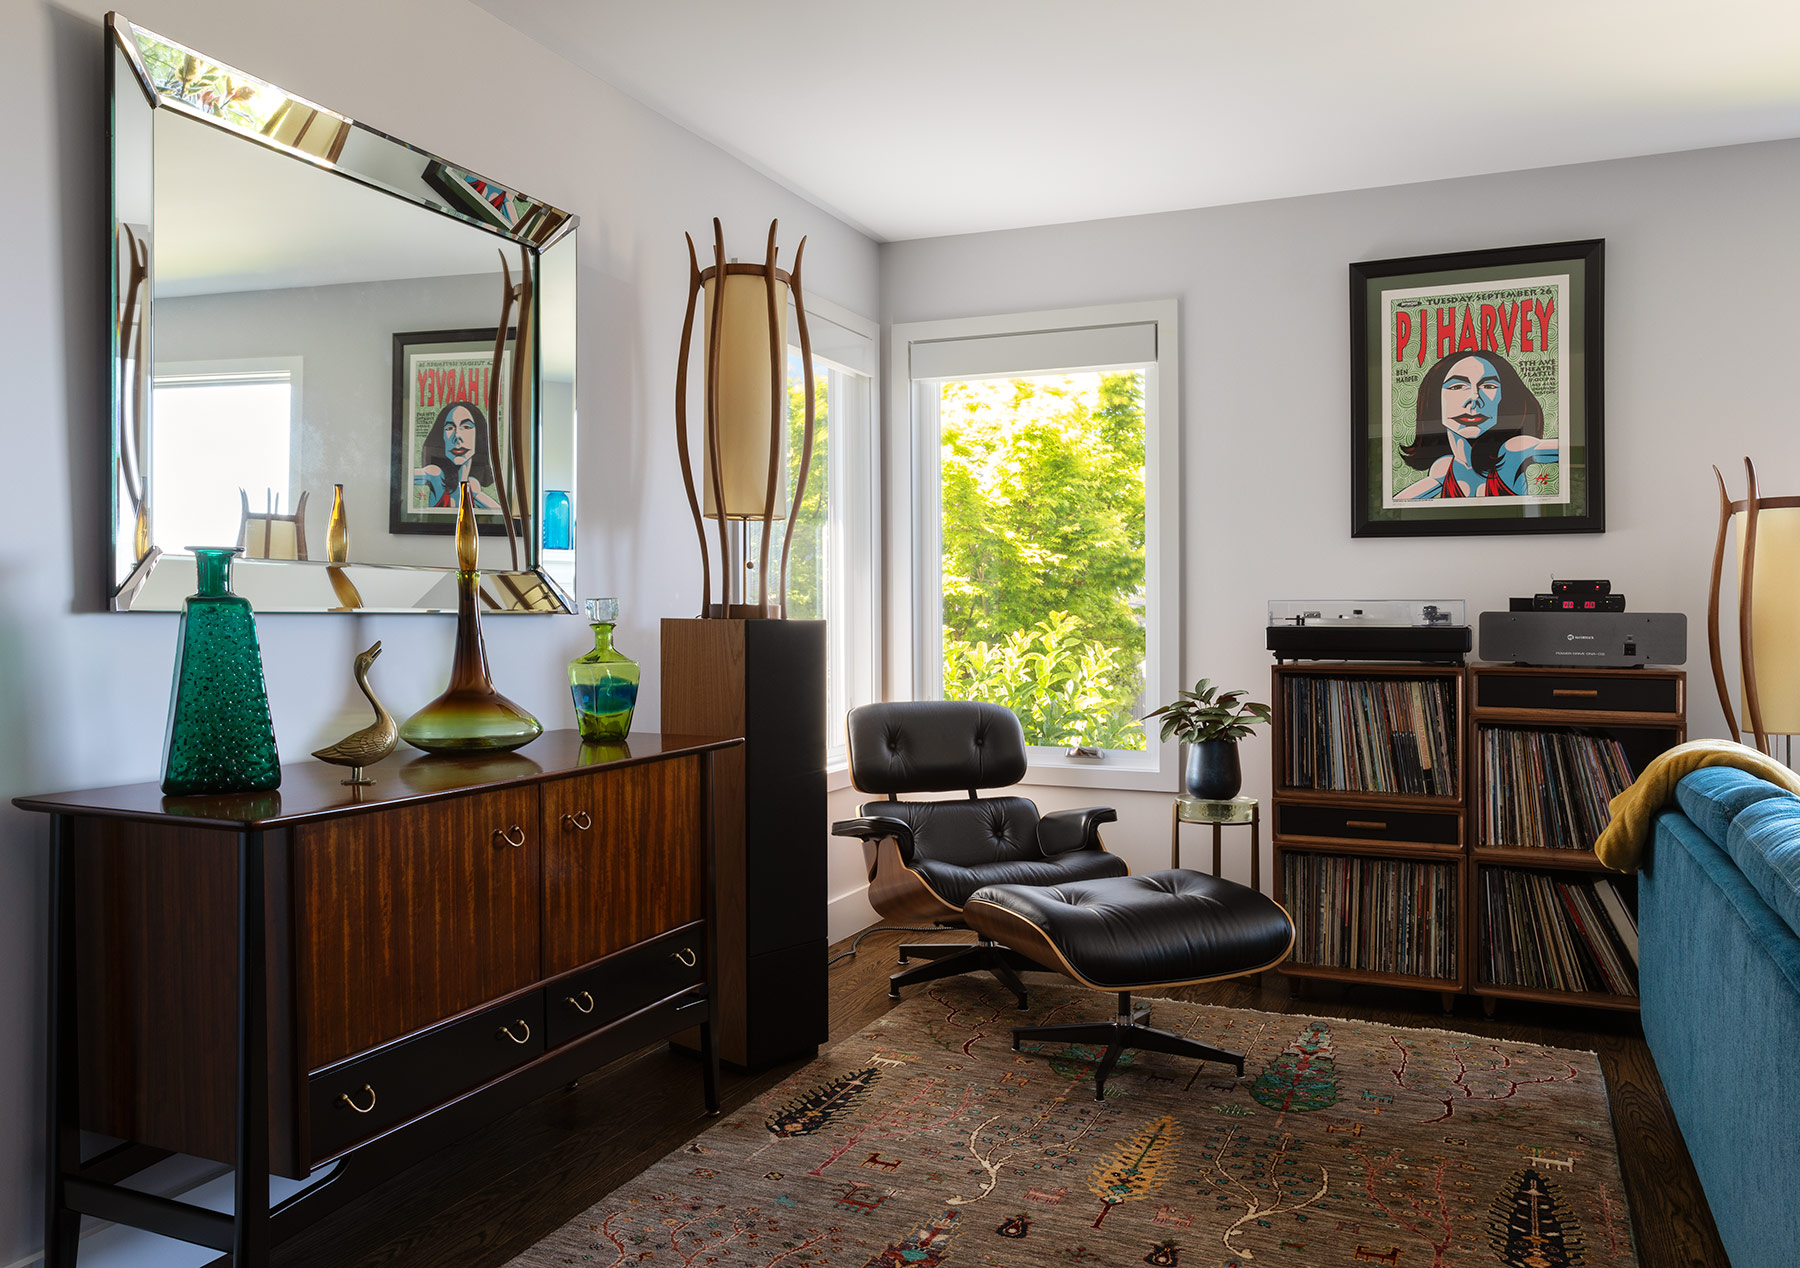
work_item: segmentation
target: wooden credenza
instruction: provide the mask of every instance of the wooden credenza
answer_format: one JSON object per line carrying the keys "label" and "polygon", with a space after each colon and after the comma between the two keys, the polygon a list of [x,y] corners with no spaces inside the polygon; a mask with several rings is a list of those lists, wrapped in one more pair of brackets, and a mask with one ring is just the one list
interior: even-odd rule
{"label": "wooden credenza", "polygon": [[[96,1215],[235,1254],[237,1265],[262,1264],[273,1241],[474,1127],[643,1045],[697,1028],[705,1105],[716,1110],[716,957],[711,936],[713,755],[739,740],[634,734],[626,744],[585,746],[572,731],[550,733],[515,754],[483,758],[397,756],[371,769],[373,788],[346,788],[340,769],[309,762],[286,767],[278,794],[164,799],[152,783],[17,800],[20,807],[53,815],[47,1268],[74,1265],[79,1215]],[[174,1153],[236,1165],[237,1218],[136,1193],[119,1182]],[[269,1176],[304,1177],[331,1174],[271,1210]],[[126,1142],[96,1158],[80,1158],[83,1128]]]}

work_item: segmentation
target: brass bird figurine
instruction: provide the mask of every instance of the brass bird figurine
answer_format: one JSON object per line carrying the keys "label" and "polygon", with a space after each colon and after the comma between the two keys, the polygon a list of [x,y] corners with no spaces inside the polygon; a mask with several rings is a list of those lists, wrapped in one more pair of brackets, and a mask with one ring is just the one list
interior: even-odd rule
{"label": "brass bird figurine", "polygon": [[364,766],[380,762],[392,753],[398,741],[398,725],[371,690],[368,680],[370,667],[381,652],[382,645],[379,640],[355,658],[354,671],[356,683],[375,710],[376,718],[373,723],[330,746],[314,752],[313,756],[327,763],[351,767],[350,777],[342,781],[345,785],[369,785],[376,782],[364,775]]}

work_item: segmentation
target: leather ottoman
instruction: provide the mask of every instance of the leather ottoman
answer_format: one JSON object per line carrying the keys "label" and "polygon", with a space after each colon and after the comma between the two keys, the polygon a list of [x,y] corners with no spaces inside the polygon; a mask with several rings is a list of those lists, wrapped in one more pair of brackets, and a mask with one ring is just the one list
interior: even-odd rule
{"label": "leather ottoman", "polygon": [[988,885],[968,897],[962,913],[974,931],[1090,988],[1118,994],[1118,1015],[1114,1022],[1017,1028],[1012,1032],[1015,1051],[1021,1041],[1104,1044],[1107,1048],[1096,1069],[1095,1099],[1103,1099],[1105,1082],[1124,1049],[1138,1049],[1224,1062],[1243,1073],[1243,1057],[1140,1024],[1132,1012],[1130,992],[1215,981],[1265,971],[1285,960],[1293,943],[1293,926],[1285,911],[1269,897],[1235,882],[1188,870],[1169,870],[1140,875],[1094,879],[1053,886]]}

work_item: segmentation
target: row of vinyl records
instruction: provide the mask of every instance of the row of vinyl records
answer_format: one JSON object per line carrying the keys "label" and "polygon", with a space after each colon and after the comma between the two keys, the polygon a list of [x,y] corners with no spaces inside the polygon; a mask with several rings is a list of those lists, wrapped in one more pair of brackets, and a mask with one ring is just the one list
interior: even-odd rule
{"label": "row of vinyl records", "polygon": [[1545,731],[1483,726],[1479,731],[1484,789],[1480,807],[1480,842],[1485,845],[1569,849],[1590,849],[1609,821],[1608,802],[1635,780],[1623,746],[1614,738],[1572,731]]}
{"label": "row of vinyl records", "polygon": [[1561,878],[1542,873],[1488,868],[1481,870],[1481,901],[1483,982],[1549,990],[1636,996],[1637,933],[1634,921],[1612,881],[1605,878]]}
{"label": "row of vinyl records", "polygon": [[1302,853],[1284,855],[1282,900],[1295,924],[1294,960],[1302,964],[1445,979],[1457,977],[1457,870],[1453,864]]}
{"label": "row of vinyl records", "polygon": [[1292,675],[1284,679],[1286,782],[1289,787],[1382,793],[1457,796],[1454,691],[1452,679],[1346,679]]}

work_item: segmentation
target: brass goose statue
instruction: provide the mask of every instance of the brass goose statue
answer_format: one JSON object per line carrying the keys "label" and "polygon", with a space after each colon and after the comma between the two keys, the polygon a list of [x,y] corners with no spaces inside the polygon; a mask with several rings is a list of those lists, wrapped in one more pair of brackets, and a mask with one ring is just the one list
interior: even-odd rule
{"label": "brass goose statue", "polygon": [[368,785],[376,782],[364,775],[364,767],[381,761],[392,753],[398,741],[398,726],[371,690],[368,680],[369,669],[381,652],[382,645],[379,640],[355,658],[354,671],[356,683],[375,710],[376,718],[373,723],[330,746],[314,752],[313,756],[325,762],[352,768],[350,777],[341,782],[348,785]]}

